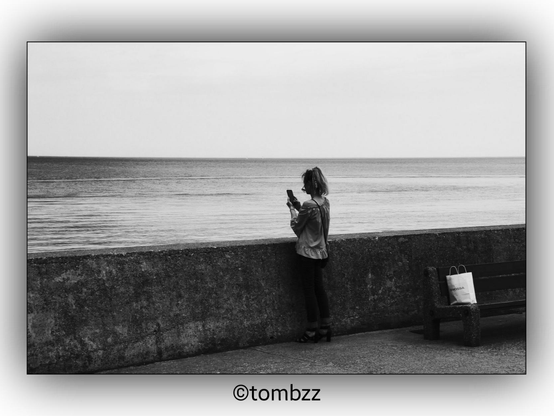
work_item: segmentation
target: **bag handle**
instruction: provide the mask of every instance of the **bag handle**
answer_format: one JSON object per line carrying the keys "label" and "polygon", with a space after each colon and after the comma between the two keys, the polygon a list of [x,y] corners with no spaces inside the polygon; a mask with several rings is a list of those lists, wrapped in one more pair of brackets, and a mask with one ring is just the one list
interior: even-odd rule
{"label": "bag handle", "polygon": [[449,275],[452,275],[452,269],[453,267],[456,271],[456,274],[460,274],[460,270],[462,266],[463,267],[465,271],[465,273],[467,273],[467,269],[466,269],[465,265],[461,264],[457,266],[459,267],[453,266],[451,266],[449,270]]}
{"label": "bag handle", "polygon": [[328,230],[326,233],[326,228],[324,225],[324,216],[320,205],[313,198],[311,199],[315,202],[319,209],[320,213],[321,220],[324,238],[327,247],[328,243],[327,240]]}

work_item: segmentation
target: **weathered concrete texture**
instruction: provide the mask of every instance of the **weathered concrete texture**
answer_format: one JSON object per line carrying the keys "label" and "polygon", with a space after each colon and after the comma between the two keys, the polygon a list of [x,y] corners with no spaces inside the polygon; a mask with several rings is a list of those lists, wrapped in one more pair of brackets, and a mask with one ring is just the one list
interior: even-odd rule
{"label": "weathered concrete texture", "polygon": [[[28,256],[28,373],[71,373],[96,371],[290,340],[305,327],[304,303],[295,266],[294,239],[109,250]],[[340,334],[413,325],[422,322],[422,287],[423,271],[426,266],[494,262],[525,259],[525,226],[506,226],[412,232],[382,233],[331,237],[333,258],[325,272],[333,319],[334,333]]]}
{"label": "weathered concrete texture", "polygon": [[197,356],[105,371],[106,374],[298,374],[496,374],[526,374],[526,318],[524,313],[482,318],[483,343],[480,347],[472,348],[465,347],[461,339],[461,322],[447,322],[441,328],[441,340],[429,341],[423,338],[421,326],[416,326],[333,337],[332,343],[302,344],[291,342],[252,347],[244,349]]}

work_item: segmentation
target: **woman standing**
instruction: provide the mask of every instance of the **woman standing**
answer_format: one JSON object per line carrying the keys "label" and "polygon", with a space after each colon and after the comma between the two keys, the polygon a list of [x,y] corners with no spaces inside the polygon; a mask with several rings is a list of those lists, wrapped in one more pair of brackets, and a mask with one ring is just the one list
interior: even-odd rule
{"label": "woman standing", "polygon": [[[300,206],[293,201],[287,200],[291,215],[291,228],[297,236],[296,250],[301,277],[307,312],[307,328],[304,334],[295,341],[299,342],[318,342],[321,338],[326,337],[327,341],[331,341],[330,315],[328,298],[323,283],[323,261],[329,257],[327,241],[330,219],[330,204],[325,195],[329,194],[327,181],[320,169],[316,167],[306,171],[302,176],[304,186],[302,190],[311,196],[311,199],[306,201]],[[320,324],[318,329],[318,316]]]}

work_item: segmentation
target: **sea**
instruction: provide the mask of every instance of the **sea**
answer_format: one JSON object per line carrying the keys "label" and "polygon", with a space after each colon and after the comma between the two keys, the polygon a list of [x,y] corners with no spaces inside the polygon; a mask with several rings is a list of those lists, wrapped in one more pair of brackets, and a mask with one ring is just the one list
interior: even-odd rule
{"label": "sea", "polygon": [[27,157],[27,231],[28,253],[35,253],[207,242],[265,239],[295,237],[289,226],[290,218],[286,190],[290,188],[301,202],[310,198],[302,190],[302,172],[318,165],[328,180],[331,209],[330,240],[335,235],[407,230],[417,230],[517,224],[526,224],[526,158],[454,158],[386,159],[219,159]]}

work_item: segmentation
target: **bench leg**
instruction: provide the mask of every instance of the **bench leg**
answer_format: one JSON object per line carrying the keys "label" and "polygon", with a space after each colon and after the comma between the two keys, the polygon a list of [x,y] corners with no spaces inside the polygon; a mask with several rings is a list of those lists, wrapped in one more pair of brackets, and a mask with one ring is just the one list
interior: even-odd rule
{"label": "bench leg", "polygon": [[427,315],[425,316],[424,321],[424,339],[431,340],[438,340],[440,337],[440,319],[434,318],[432,311],[429,311]]}
{"label": "bench leg", "polygon": [[472,347],[480,346],[481,337],[480,322],[480,312],[478,307],[473,307],[464,311],[462,318],[463,325],[464,331],[464,345]]}

